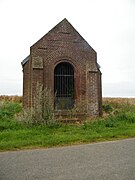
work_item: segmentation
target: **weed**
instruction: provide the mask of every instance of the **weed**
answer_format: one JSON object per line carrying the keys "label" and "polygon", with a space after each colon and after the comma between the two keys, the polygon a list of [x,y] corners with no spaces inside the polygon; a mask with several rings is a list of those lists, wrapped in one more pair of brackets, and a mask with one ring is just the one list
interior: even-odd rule
{"label": "weed", "polygon": [[44,90],[42,85],[38,83],[36,87],[36,93],[34,99],[34,106],[30,108],[26,109],[24,109],[19,119],[21,120],[19,121],[26,122],[28,124],[40,124],[53,125],[53,122],[55,125],[54,112],[52,102],[51,91],[45,87]]}
{"label": "weed", "polygon": [[109,104],[105,105],[102,106],[104,112],[105,111],[107,113],[109,113],[113,111],[113,109],[111,105]]}
{"label": "weed", "polygon": [[22,108],[21,104],[13,102],[2,101],[2,103],[0,105],[0,119],[7,118],[12,118],[15,114],[20,112]]}

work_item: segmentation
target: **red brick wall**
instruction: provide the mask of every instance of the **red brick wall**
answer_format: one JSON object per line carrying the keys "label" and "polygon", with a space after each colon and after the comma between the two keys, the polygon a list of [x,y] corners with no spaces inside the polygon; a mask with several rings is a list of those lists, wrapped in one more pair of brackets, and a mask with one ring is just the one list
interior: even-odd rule
{"label": "red brick wall", "polygon": [[[91,116],[100,115],[102,110],[101,106],[102,102],[100,74],[101,74],[97,66],[97,60],[96,53],[72,26],[67,20],[64,20],[60,23],[47,34],[37,42],[30,48],[31,63],[29,63],[31,67],[28,69],[28,62],[24,67],[24,104],[26,107],[28,103],[27,96],[29,100],[31,96],[31,102],[32,104],[35,91],[36,83],[39,82],[45,87],[47,87],[52,90],[52,95],[54,95],[54,70],[57,64],[61,62],[68,62],[72,64],[74,68],[75,74],[75,100],[78,105],[81,101],[86,102],[85,108],[85,112]],[[40,61],[39,65],[32,65],[36,57]],[[28,78],[29,83],[26,80],[30,73],[32,78]],[[32,96],[31,94],[32,91]],[[30,71],[31,68],[31,72]]]}
{"label": "red brick wall", "polygon": [[26,107],[30,107],[30,82],[31,84],[30,77],[30,61],[26,63],[23,68],[23,105],[26,109]]}

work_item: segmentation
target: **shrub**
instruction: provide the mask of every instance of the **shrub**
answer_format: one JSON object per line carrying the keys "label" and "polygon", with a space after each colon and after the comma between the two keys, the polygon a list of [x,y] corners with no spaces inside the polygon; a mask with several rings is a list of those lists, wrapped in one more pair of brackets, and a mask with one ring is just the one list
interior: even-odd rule
{"label": "shrub", "polygon": [[105,105],[102,106],[104,112],[105,111],[107,113],[109,113],[113,111],[113,109],[111,105],[109,104]]}
{"label": "shrub", "polygon": [[1,101],[0,106],[0,117],[1,119],[6,118],[10,118],[14,117],[15,114],[20,112],[22,108],[21,104],[13,102]]}
{"label": "shrub", "polygon": [[130,123],[135,123],[135,113],[130,112],[126,112],[120,111],[122,112],[119,112],[115,115],[111,115],[106,119],[105,124],[106,127],[118,127],[116,126],[120,123],[125,123],[123,124],[127,123],[132,124]]}
{"label": "shrub", "polygon": [[108,127],[116,127],[117,126],[117,122],[115,118],[111,117],[109,117],[105,122],[105,126]]}
{"label": "shrub", "polygon": [[128,119],[126,120],[130,123],[135,123],[135,113],[130,113],[132,112],[129,113],[127,112]]}
{"label": "shrub", "polygon": [[24,109],[20,117],[20,120],[25,122],[29,124],[44,124],[49,125],[55,123],[54,114],[54,112],[52,102],[51,92],[50,90],[46,88],[43,91],[43,87],[42,85],[38,83],[36,87],[36,93],[34,99],[34,105],[33,107],[28,109]]}
{"label": "shrub", "polygon": [[135,113],[131,112],[120,112],[120,113],[116,115],[118,116],[116,116],[119,121],[124,121],[128,123],[135,123]]}

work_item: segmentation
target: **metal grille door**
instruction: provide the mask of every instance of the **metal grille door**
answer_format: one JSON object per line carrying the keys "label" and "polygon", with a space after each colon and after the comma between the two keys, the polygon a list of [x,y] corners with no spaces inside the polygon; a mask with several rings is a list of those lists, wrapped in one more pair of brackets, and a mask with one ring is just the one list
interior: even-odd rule
{"label": "metal grille door", "polygon": [[74,69],[72,65],[66,62],[64,62],[57,65],[54,71],[54,83],[55,101],[55,109],[71,109],[73,107],[74,103]]}

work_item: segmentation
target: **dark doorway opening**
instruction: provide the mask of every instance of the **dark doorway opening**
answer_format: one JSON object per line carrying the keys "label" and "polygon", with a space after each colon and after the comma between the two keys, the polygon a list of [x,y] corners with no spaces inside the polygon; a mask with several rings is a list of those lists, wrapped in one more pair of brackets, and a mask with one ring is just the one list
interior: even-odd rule
{"label": "dark doorway opening", "polygon": [[55,109],[57,110],[72,109],[74,105],[74,70],[73,66],[69,63],[65,62],[61,62],[63,63],[59,63],[55,68],[54,73],[54,84],[55,102]]}

